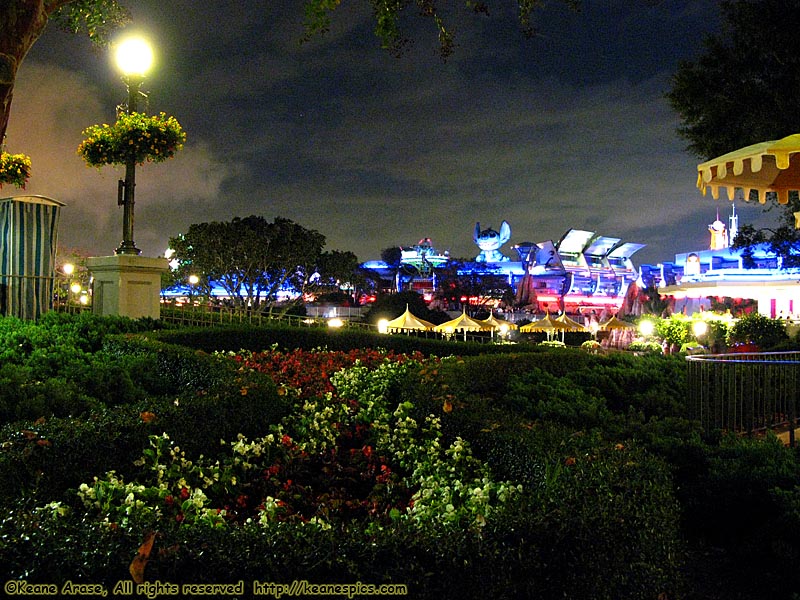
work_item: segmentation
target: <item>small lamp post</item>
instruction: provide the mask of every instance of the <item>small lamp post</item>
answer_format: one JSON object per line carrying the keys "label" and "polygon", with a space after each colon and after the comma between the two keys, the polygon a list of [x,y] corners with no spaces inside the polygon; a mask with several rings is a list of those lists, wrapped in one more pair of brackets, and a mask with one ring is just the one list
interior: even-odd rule
{"label": "small lamp post", "polygon": [[189,303],[191,307],[193,304],[193,298],[192,298],[194,290],[198,284],[200,280],[198,275],[192,274],[188,278],[188,283],[190,284],[189,293]]}
{"label": "small lamp post", "polygon": [[653,321],[645,319],[640,322],[638,327],[640,334],[646,338],[652,336],[655,331],[655,324]]}
{"label": "small lamp post", "polygon": [[377,324],[378,330],[378,332],[384,334],[388,334],[388,328],[389,320],[385,319],[380,319]]}
{"label": "small lamp post", "polygon": [[[153,54],[149,44],[140,38],[129,38],[120,44],[116,53],[116,62],[123,74],[123,81],[126,85],[128,93],[128,100],[126,111],[129,115],[137,111],[137,105],[144,76],[152,64]],[[123,206],[123,239],[121,245],[115,250],[115,254],[131,254],[138,255],[142,252],[135,246],[133,237],[134,219],[135,159],[132,155],[126,162],[125,179],[119,181],[119,190],[118,203]]]}
{"label": "small lamp post", "polygon": [[61,268],[62,275],[59,279],[57,294],[58,303],[64,306],[68,305],[69,297],[70,280],[75,270],[75,265],[71,263],[64,263]]}

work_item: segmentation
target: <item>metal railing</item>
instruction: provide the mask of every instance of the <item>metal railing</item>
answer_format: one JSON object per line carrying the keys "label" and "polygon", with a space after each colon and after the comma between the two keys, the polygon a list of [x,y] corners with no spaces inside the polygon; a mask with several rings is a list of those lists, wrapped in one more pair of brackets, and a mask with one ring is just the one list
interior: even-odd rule
{"label": "metal railing", "polygon": [[737,432],[750,433],[772,429],[788,428],[790,445],[794,445],[798,399],[798,385],[800,381],[800,351],[787,352],[719,354],[687,356],[690,417],[699,420],[705,430],[719,429]]}
{"label": "metal railing", "polygon": [[[176,304],[162,303],[160,317],[164,322],[188,326],[209,326],[229,324],[246,324],[256,326],[279,322],[289,325],[308,327],[329,327],[330,318],[318,316],[302,316],[246,310],[223,306]],[[491,343],[497,340],[490,332],[474,332],[461,330],[448,334],[426,331],[404,331],[398,330],[391,333],[438,339],[455,341],[470,341],[484,343]],[[361,329],[377,333],[379,330],[377,326],[370,323],[354,320],[342,319],[341,326],[350,329]]]}
{"label": "metal railing", "polygon": [[[225,306],[211,306],[204,304],[183,304],[161,303],[160,319],[167,323],[184,326],[212,326],[233,324],[258,326],[279,323],[303,327],[329,327],[331,318],[307,315],[303,316],[249,310]],[[461,330],[447,334],[430,331],[409,331],[397,330],[390,333],[435,339],[455,341],[469,341],[483,343],[493,343],[501,340],[489,332],[474,332]],[[91,311],[91,306],[84,306],[74,302],[70,303],[63,302],[54,304],[53,311],[73,313]],[[361,329],[377,333],[379,329],[376,325],[358,320],[341,319],[341,327],[352,329]]]}
{"label": "metal railing", "polygon": [[270,323],[281,322],[289,325],[314,327],[319,326],[324,326],[328,323],[325,319],[310,317],[241,309],[223,306],[191,305],[184,304],[172,305],[166,303],[161,305],[160,316],[161,320],[171,323],[188,326],[208,326],[232,324],[244,324],[257,326]]}

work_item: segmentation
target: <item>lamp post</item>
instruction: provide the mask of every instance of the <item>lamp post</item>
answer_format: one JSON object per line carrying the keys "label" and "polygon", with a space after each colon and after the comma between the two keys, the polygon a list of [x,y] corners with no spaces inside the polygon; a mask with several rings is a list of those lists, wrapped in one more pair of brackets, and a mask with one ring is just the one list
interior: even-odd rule
{"label": "lamp post", "polygon": [[189,293],[189,305],[193,307],[193,300],[192,296],[195,288],[199,282],[199,278],[196,274],[191,274],[188,278],[188,283],[190,284]]}
{"label": "lamp post", "polygon": [[75,270],[75,265],[71,263],[64,263],[61,268],[63,275],[58,286],[58,297],[59,303],[65,306],[69,304],[69,292],[70,280]]}
{"label": "lamp post", "polygon": [[[129,115],[137,111],[137,105],[144,76],[152,64],[153,56],[150,46],[143,40],[139,38],[129,38],[120,44],[116,53],[116,62],[123,74],[123,81],[126,85],[128,94],[126,111]],[[118,196],[118,204],[123,205],[123,239],[119,247],[115,250],[115,254],[129,254],[138,255],[142,252],[135,246],[133,237],[134,219],[135,170],[136,164],[135,157],[131,155],[126,162],[125,179],[119,181]]]}

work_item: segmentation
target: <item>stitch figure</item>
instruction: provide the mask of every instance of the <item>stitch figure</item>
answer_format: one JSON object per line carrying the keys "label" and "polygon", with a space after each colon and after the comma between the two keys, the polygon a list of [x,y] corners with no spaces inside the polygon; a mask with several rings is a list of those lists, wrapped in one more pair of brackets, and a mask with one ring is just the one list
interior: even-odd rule
{"label": "stitch figure", "polygon": [[473,240],[481,250],[475,259],[478,262],[505,262],[511,260],[499,251],[499,248],[509,240],[511,236],[511,229],[509,224],[504,220],[501,225],[500,233],[490,228],[481,231],[479,223],[476,223]]}

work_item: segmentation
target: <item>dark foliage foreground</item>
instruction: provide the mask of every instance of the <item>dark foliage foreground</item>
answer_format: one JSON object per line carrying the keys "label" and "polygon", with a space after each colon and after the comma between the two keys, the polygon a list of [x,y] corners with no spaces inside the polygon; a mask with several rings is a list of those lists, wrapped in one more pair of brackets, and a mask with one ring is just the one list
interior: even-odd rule
{"label": "dark foliage foreground", "polygon": [[[0,415],[0,497],[5,514],[0,528],[1,579],[42,583],[85,582],[112,585],[131,578],[133,558],[151,543],[139,574],[144,581],[244,583],[249,596],[253,581],[337,583],[405,584],[413,598],[789,598],[800,589],[796,565],[800,559],[800,460],[774,439],[706,438],[684,416],[685,381],[683,360],[673,357],[597,356],[571,349],[442,359],[413,355],[385,390],[368,377],[393,357],[369,350],[363,339],[336,334],[328,351],[300,350],[304,332],[221,329],[205,333],[153,331],[156,324],[78,317],[49,317],[37,325],[0,321]],[[416,520],[405,517],[421,489],[408,464],[380,449],[378,424],[391,421],[393,408],[361,422],[368,398],[383,400],[419,425],[431,414],[439,424],[416,450],[442,446],[441,458],[422,465],[452,487],[451,475],[434,469],[463,464],[445,449],[466,448],[471,476],[486,472],[486,490],[503,490],[502,481],[522,490],[476,514],[470,494],[448,514],[445,502]],[[188,491],[199,469],[219,464],[236,470],[229,445],[241,434],[252,441],[271,432],[286,435],[293,445],[277,437],[268,464],[257,476],[219,468],[226,485],[207,484],[207,505],[225,507],[220,518],[196,511],[180,497],[183,487],[153,493],[159,513],[133,510],[124,516],[125,497],[104,501],[110,513],[84,506],[80,484],[115,481],[145,485],[150,477],[143,458],[164,433],[184,456],[166,465]],[[336,441],[334,453],[312,451],[299,440],[314,440],[312,416],[331,405],[339,412],[316,425],[328,423]],[[366,361],[347,386],[330,386],[330,375],[356,358]],[[203,351],[165,343],[159,337],[204,344]],[[216,344],[236,357],[207,353]],[[268,514],[264,506],[271,497],[280,509]],[[235,352],[243,346],[265,353]]]}

